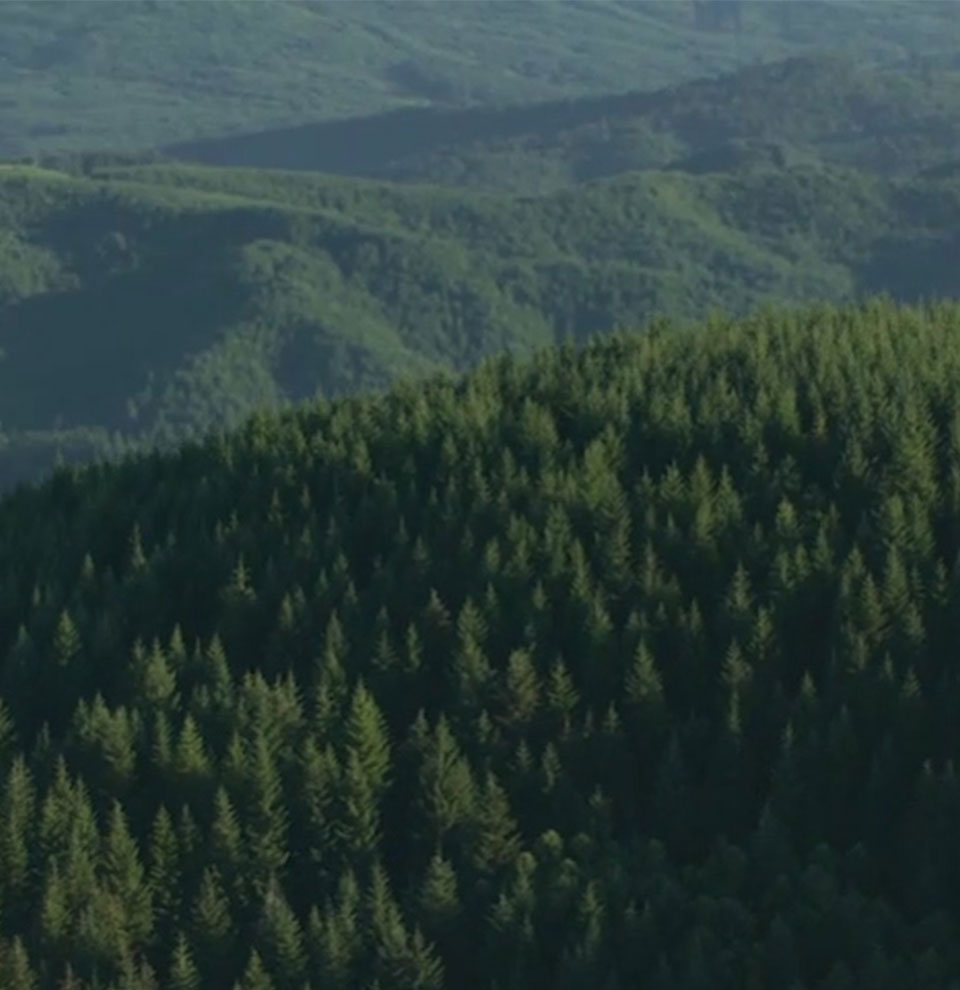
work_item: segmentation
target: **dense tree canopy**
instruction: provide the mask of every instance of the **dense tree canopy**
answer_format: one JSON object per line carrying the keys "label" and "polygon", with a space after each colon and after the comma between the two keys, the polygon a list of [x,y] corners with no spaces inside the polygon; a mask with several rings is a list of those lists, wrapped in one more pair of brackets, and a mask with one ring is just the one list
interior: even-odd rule
{"label": "dense tree canopy", "polygon": [[625,988],[956,989],[960,958],[957,617],[960,599],[960,306],[901,308],[879,301],[854,309],[762,313],[738,324],[718,317],[693,332],[656,324],[643,333],[539,352],[533,360],[491,359],[469,376],[251,418],[240,431],[117,465],[70,469],[0,501],[0,985],[12,988],[478,988]]}

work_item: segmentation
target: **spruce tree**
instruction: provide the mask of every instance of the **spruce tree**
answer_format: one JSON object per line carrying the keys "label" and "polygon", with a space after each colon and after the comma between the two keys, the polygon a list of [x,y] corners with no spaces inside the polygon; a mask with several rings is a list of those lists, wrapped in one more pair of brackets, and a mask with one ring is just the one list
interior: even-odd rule
{"label": "spruce tree", "polygon": [[234,926],[229,903],[223,890],[222,881],[216,868],[210,867],[204,871],[191,913],[191,940],[198,968],[205,981],[212,981],[218,973],[222,972],[230,960],[234,944]]}
{"label": "spruce tree", "polygon": [[274,882],[267,891],[262,911],[260,944],[263,958],[268,966],[278,990],[298,990],[306,973],[307,962],[301,927],[278,885]]}
{"label": "spruce tree", "polygon": [[117,898],[122,908],[128,941],[136,949],[144,946],[153,928],[153,911],[150,892],[135,841],[131,836],[125,815],[119,802],[113,802],[101,854],[101,881],[105,889]]}
{"label": "spruce tree", "polygon": [[178,932],[168,969],[167,986],[168,990],[201,990],[201,979],[184,933]]}

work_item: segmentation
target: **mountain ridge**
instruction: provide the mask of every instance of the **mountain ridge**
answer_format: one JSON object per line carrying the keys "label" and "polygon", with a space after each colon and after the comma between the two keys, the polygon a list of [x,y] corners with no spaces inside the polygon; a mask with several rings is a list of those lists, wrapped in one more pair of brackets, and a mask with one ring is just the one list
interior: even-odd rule
{"label": "mountain ridge", "polygon": [[923,55],[954,55],[960,26],[952,3],[854,0],[825,3],[736,3],[738,17],[715,17],[723,4],[695,2],[497,5],[495,17],[485,3],[437,5],[425,2],[336,4],[273,3],[268,19],[244,2],[171,3],[154,0],[130,0],[107,7],[97,2],[6,0],[0,38],[0,157],[85,149],[130,150],[262,126],[353,116],[410,104],[463,105],[531,102],[551,98],[658,86],[728,70],[758,58],[766,60],[837,45],[855,58],[885,64]]}
{"label": "mountain ridge", "polygon": [[376,116],[164,147],[161,153],[175,159],[212,165],[300,169],[387,180],[462,185],[532,193],[639,169],[672,167],[685,158],[715,156],[733,141],[775,141],[826,160],[890,174],[910,174],[952,157],[960,136],[960,70],[880,70],[850,64],[845,58],[824,55],[799,57],[747,68],[713,79],[700,79],[655,91],[558,101],[511,108],[403,109]]}

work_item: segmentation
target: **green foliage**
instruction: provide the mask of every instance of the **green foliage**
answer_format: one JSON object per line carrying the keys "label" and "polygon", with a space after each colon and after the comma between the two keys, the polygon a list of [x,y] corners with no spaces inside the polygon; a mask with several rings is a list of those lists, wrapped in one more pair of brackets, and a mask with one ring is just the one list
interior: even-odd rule
{"label": "green foliage", "polygon": [[[0,174],[0,213],[11,238],[49,259],[28,288],[0,290],[0,487],[41,474],[54,463],[118,457],[133,450],[237,425],[253,410],[323,395],[337,396],[440,370],[464,371],[497,351],[525,352],[568,337],[581,340],[666,313],[679,321],[702,316],[715,307],[739,314],[773,301],[845,300],[882,290],[906,300],[953,293],[960,186],[955,178],[888,177],[813,163],[699,174],[684,170],[633,172],[539,198],[385,186],[328,177],[166,165],[98,168],[86,176]],[[622,499],[599,446],[585,499],[605,515],[607,565],[624,580],[630,534]],[[221,633],[229,647],[246,639],[256,601],[249,560],[239,552],[222,570],[223,593],[232,606]],[[525,437],[520,464],[556,459],[553,419],[525,406],[517,422]],[[67,609],[49,662],[66,663],[65,649],[83,646],[109,653],[110,627],[99,630],[96,644],[74,644],[67,634],[76,617]],[[126,566],[138,571],[159,548],[143,541],[132,520]],[[22,695],[32,696],[37,668],[24,660]],[[904,477],[929,467],[929,454],[899,465]],[[791,431],[787,397],[778,398],[778,429]],[[703,504],[702,539],[713,524]],[[34,647],[50,652],[47,630]],[[170,686],[157,683],[158,703]],[[165,677],[156,661],[151,677]]]}
{"label": "green foliage", "polygon": [[955,28],[949,4],[890,2],[880,5],[864,0],[809,7],[808,3],[742,4],[739,19],[708,17],[720,4],[657,2],[624,6],[603,0],[584,5],[433,4],[424,2],[340,4],[282,3],[262,12],[245,3],[173,4],[155,0],[130,0],[110,10],[95,2],[8,2],[0,36],[0,60],[9,68],[0,81],[5,126],[0,155],[95,147],[136,150],[190,137],[243,132],[280,122],[295,124],[413,105],[501,104],[655,86],[735,67],[741,63],[829,46],[882,60],[929,52],[954,53]]}
{"label": "green foliage", "polygon": [[[717,78],[702,78],[650,92],[634,92],[500,108],[419,109],[179,144],[167,149],[174,157],[205,164],[308,170],[385,180],[492,189],[534,195],[635,170],[678,169],[695,174],[780,170],[820,161],[855,166],[871,173],[908,175],[925,169],[942,178],[955,173],[960,76],[954,62],[927,56],[874,68],[863,57],[818,54],[769,62],[769,56]],[[957,38],[958,26],[948,29]]]}
{"label": "green foliage", "polygon": [[[388,988],[833,987],[954,990],[960,959],[957,622],[959,527],[960,306],[946,303],[910,308],[876,300],[855,308],[765,312],[740,322],[719,317],[685,333],[667,324],[519,359],[492,358],[468,376],[252,417],[241,430],[119,464],[66,472],[0,499],[0,711],[6,712],[0,809],[0,986],[35,990]],[[62,673],[24,696],[25,658]],[[142,557],[131,567],[131,533],[137,530]]]}

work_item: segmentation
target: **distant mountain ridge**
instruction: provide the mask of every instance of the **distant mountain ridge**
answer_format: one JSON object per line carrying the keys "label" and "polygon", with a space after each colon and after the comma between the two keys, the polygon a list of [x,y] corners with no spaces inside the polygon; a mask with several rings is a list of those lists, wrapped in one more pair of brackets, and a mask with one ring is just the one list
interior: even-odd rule
{"label": "distant mountain ridge", "polygon": [[372,178],[538,192],[634,170],[664,168],[692,159],[708,167],[713,157],[722,168],[732,146],[744,141],[778,142],[808,155],[887,174],[910,174],[953,156],[960,141],[960,69],[882,70],[852,64],[841,57],[817,56],[755,66],[715,79],[696,80],[663,90],[560,101],[517,107],[463,109],[413,108],[367,117],[170,146],[162,152],[177,159],[214,165],[311,170]]}
{"label": "distant mountain ridge", "polygon": [[952,60],[960,46],[960,10],[955,3],[858,0],[747,2],[669,0],[512,3],[486,2],[280,2],[267,5],[223,0],[129,0],[108,4],[91,0],[5,0],[0,25],[0,157],[102,149],[123,151],[270,128],[372,114],[409,106],[465,107],[516,104],[661,87],[729,71],[748,64],[830,49],[871,64],[897,64],[918,56]]}

